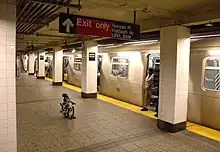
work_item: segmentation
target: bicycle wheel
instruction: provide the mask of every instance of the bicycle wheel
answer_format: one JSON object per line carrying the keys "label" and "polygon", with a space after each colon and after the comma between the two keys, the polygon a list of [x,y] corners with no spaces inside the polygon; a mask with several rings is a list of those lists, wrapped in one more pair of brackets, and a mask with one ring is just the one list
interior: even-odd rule
{"label": "bicycle wheel", "polygon": [[75,117],[74,115],[75,111],[74,106],[73,106],[70,108],[69,109],[68,115],[70,119],[76,118]]}

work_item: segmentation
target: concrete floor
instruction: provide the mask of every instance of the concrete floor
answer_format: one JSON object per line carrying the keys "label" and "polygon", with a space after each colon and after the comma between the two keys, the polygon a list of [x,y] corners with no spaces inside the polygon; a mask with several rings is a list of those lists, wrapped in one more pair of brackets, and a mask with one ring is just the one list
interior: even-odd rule
{"label": "concrete floor", "polygon": [[[205,138],[186,131],[174,134],[163,132],[157,129],[155,120],[147,117],[95,99],[81,99],[80,94],[71,90],[58,86],[52,86],[51,83],[44,80],[38,80],[33,76],[28,76],[23,74],[17,80],[17,112],[18,144],[18,151],[21,152],[220,152],[220,143]],[[65,92],[69,94],[69,95],[76,103],[76,119],[72,120],[64,119],[59,112],[60,108],[58,104],[62,101],[61,94]]]}

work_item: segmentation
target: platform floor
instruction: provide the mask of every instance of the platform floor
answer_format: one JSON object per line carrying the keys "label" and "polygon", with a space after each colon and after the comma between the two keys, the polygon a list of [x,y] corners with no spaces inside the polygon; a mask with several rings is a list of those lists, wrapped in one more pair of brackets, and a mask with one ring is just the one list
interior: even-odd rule
{"label": "platform floor", "polygon": [[[43,80],[38,80],[33,76],[23,75],[22,75],[17,80],[17,103],[18,151],[21,152],[220,152],[220,143],[192,133],[187,131],[174,134],[163,132],[157,129],[156,124],[156,120],[102,101],[95,99],[80,99],[80,93],[67,89],[61,86],[52,86],[50,82]],[[76,103],[76,119],[70,120],[62,118],[59,112],[59,104],[62,100],[61,95],[64,92],[69,94],[69,95]]]}

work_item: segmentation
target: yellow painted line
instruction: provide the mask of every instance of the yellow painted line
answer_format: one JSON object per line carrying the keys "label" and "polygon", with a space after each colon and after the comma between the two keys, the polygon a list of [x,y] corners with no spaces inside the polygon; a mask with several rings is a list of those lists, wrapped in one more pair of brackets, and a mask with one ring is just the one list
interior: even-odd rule
{"label": "yellow painted line", "polygon": [[45,77],[45,80],[52,82],[53,80],[47,77]]}
{"label": "yellow painted line", "polygon": [[81,92],[81,88],[68,84],[64,82],[63,83],[63,87],[73,90],[77,92]]}
{"label": "yellow painted line", "polygon": [[150,117],[150,118],[157,119],[154,115],[156,113],[152,111],[141,111],[141,107],[133,105],[129,103],[128,103],[115,99],[99,94],[98,95],[98,99],[102,100],[103,101],[107,102],[120,107],[134,112]]}
{"label": "yellow painted line", "polygon": [[187,130],[200,135],[220,142],[220,131],[215,130],[207,127],[203,126],[193,123],[190,122],[190,126],[187,127]]}
{"label": "yellow painted line", "polygon": [[[155,112],[151,111],[141,111],[141,107],[133,105],[129,103],[124,102],[116,99],[99,94],[98,94],[97,98],[101,100],[112,104],[125,109],[135,112],[148,117],[155,119],[158,119],[154,116]],[[190,122],[187,122],[187,130],[189,131],[200,135],[217,141],[220,141],[220,131],[215,130],[201,125]],[[63,86],[69,89],[73,90],[77,92],[81,92],[81,88],[72,85],[66,84],[68,83],[63,82]],[[51,79],[46,78],[46,80],[51,81]]]}

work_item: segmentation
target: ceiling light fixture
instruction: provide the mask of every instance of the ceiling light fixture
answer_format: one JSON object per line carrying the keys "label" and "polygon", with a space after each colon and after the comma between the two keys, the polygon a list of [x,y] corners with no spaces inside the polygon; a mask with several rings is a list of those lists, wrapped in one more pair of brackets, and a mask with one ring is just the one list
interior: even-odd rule
{"label": "ceiling light fixture", "polygon": [[192,39],[201,38],[207,38],[216,37],[220,37],[220,34],[212,34],[208,35],[203,35],[193,36],[189,37]]}
{"label": "ceiling light fixture", "polygon": [[210,22],[204,25],[207,27],[210,27],[215,26]]}
{"label": "ceiling light fixture", "polygon": [[98,47],[104,47],[113,46],[117,44],[102,44],[104,45],[98,44]]}
{"label": "ceiling light fixture", "polygon": [[150,40],[146,41],[140,41],[130,42],[122,43],[125,45],[138,44],[147,44],[155,42],[158,42],[158,40]]}

